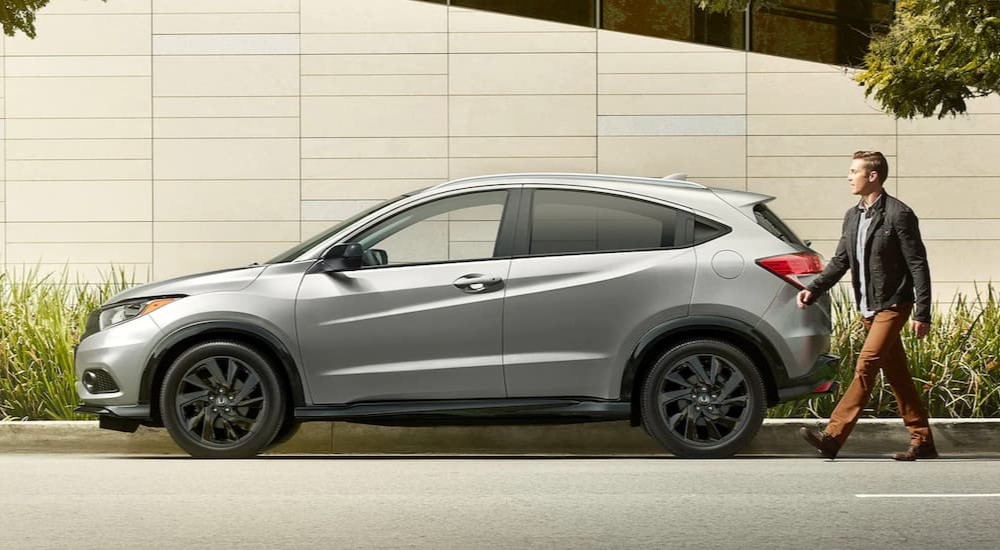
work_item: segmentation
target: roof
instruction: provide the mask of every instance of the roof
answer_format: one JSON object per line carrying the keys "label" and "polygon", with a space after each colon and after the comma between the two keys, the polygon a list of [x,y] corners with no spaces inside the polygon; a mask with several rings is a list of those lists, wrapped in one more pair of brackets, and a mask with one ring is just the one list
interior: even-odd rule
{"label": "roof", "polygon": [[[469,177],[450,181],[432,187],[424,191],[439,191],[451,188],[467,187],[471,184],[521,183],[529,181],[538,183],[557,184],[561,183],[569,185],[585,182],[598,184],[615,183],[631,183],[653,185],[689,189],[709,189],[704,185],[679,179],[671,179],[644,177],[597,174],[575,173],[510,173]],[[669,177],[678,178],[684,174],[673,174]]]}

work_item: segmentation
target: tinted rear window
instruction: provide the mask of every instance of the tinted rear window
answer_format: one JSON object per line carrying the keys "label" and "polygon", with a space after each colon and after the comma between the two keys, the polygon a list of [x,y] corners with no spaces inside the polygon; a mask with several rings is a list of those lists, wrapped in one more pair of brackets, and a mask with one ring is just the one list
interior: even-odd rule
{"label": "tinted rear window", "polygon": [[538,190],[534,194],[529,254],[551,254],[601,252],[621,250],[639,250],[676,246],[677,212],[671,208],[628,198],[591,192],[552,190]]}
{"label": "tinted rear window", "polygon": [[788,243],[800,246],[806,246],[790,228],[772,211],[764,204],[759,204],[754,207],[754,212],[755,218],[758,224],[776,237]]}

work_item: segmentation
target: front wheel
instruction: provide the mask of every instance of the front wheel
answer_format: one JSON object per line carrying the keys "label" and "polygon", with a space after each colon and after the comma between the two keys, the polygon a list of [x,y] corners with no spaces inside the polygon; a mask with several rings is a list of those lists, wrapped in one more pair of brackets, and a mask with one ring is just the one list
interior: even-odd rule
{"label": "front wheel", "polygon": [[295,419],[294,416],[286,415],[274,439],[265,447],[264,452],[266,452],[278,447],[292,439],[298,432],[301,426],[302,422]]}
{"label": "front wheel", "polygon": [[196,345],[182,353],[167,371],[160,397],[161,412],[165,426],[176,443],[191,455],[198,458],[245,458],[257,455],[273,441],[282,425],[285,408],[282,388],[273,368],[259,352],[241,343],[229,341],[211,341]]}
{"label": "front wheel", "polygon": [[766,408],[766,393],[760,375],[747,355],[732,345],[718,340],[693,340],[674,346],[661,355],[647,375],[641,390],[640,403],[643,423],[656,440],[671,453],[681,458],[724,458],[734,455],[754,437],[762,424]]}

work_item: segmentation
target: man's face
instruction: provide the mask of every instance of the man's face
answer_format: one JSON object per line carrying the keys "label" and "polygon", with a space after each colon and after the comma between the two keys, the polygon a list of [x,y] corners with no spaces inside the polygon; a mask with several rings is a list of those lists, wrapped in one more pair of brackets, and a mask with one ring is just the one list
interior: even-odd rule
{"label": "man's face", "polygon": [[878,187],[877,179],[877,175],[874,171],[870,171],[865,168],[865,162],[861,159],[854,159],[850,167],[848,175],[848,180],[850,184],[852,194],[861,196],[865,196],[877,191]]}

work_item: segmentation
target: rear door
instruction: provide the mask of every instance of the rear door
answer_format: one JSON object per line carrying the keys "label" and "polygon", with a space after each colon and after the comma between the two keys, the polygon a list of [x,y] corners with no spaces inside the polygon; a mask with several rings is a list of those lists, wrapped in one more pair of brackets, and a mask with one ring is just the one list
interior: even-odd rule
{"label": "rear door", "polygon": [[622,370],[637,340],[655,325],[687,314],[694,280],[695,254],[689,243],[692,217],[688,213],[633,196],[592,191],[542,187],[524,190],[515,246],[504,307],[504,370],[509,396],[618,398]]}

